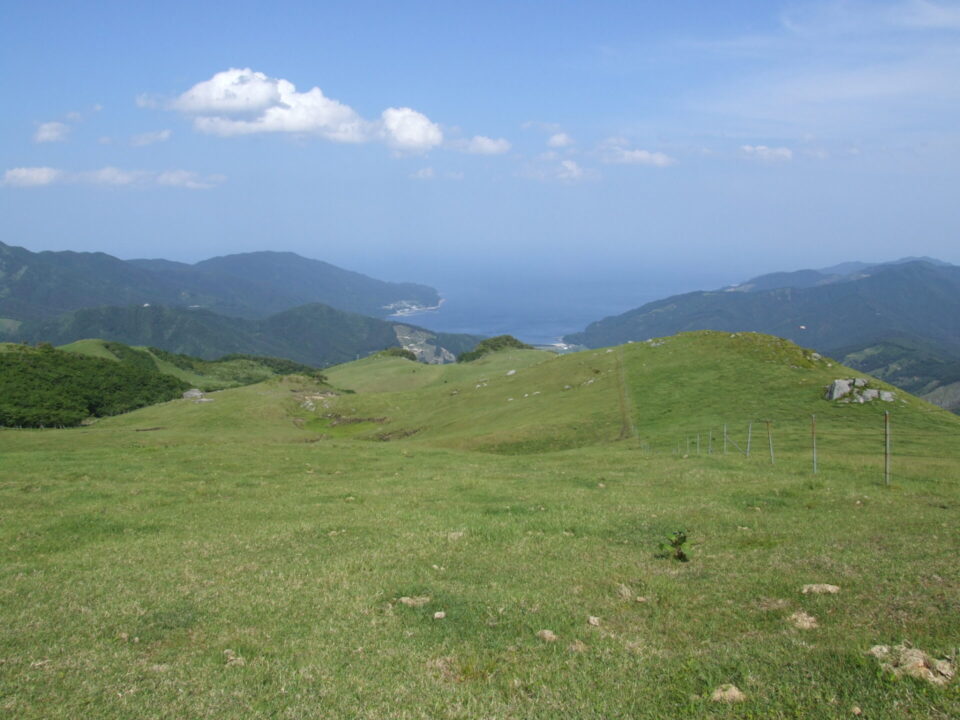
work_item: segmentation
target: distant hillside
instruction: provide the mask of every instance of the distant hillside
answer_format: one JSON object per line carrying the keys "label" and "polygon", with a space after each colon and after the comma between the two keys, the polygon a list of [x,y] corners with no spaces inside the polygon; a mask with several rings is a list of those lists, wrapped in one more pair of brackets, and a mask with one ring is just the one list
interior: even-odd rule
{"label": "distant hillside", "polygon": [[[584,332],[566,336],[565,342],[599,347],[695,330],[752,331],[773,334],[837,357],[841,362],[870,372],[910,391],[941,401],[952,395],[942,389],[960,380],[960,267],[913,261],[859,269],[855,276],[842,281],[809,285],[809,274],[786,273],[764,276],[748,283],[755,285],[802,281],[806,287],[773,287],[766,290],[693,292],[650,303],[632,311],[591,324]],[[946,401],[944,407],[959,407]]]}
{"label": "distant hillside", "polygon": [[411,350],[426,362],[452,361],[457,354],[473,347],[480,338],[466,335],[438,334],[413,326],[340,311],[320,303],[291,309],[259,320],[223,316],[207,310],[157,306],[102,307],[78,310],[52,319],[26,322],[10,335],[10,339],[61,345],[85,338],[96,337],[132,345],[148,346],[210,360],[236,353],[279,357],[319,367],[346,361],[399,344]]}
{"label": "distant hillside", "polygon": [[266,252],[218,257],[193,265],[163,260],[122,260],[103,253],[53,252],[34,252],[0,243],[0,321],[24,321],[45,319],[82,308],[150,303],[178,307],[194,307],[236,317],[261,318],[305,304],[320,302],[345,311],[385,317],[405,308],[435,306],[440,298],[433,288],[407,283],[389,283],[290,253]]}

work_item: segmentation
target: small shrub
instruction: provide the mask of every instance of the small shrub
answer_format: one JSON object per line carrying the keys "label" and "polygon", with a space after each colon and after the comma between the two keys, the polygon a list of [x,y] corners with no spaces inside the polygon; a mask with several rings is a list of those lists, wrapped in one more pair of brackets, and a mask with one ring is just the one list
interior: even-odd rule
{"label": "small shrub", "polygon": [[669,535],[666,539],[660,546],[660,556],[666,558],[671,558],[683,562],[689,561],[689,557],[682,547],[687,541],[687,535],[685,530],[677,530]]}

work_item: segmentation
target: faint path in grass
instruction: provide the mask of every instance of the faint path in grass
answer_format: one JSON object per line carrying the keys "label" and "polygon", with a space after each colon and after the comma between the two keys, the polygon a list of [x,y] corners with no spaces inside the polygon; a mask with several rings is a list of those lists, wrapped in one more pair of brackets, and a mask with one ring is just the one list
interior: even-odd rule
{"label": "faint path in grass", "polygon": [[621,425],[619,439],[623,440],[637,436],[636,429],[633,420],[633,410],[632,403],[627,391],[626,374],[625,365],[623,361],[623,346],[619,346],[616,350],[615,360],[616,364],[618,388],[618,395]]}

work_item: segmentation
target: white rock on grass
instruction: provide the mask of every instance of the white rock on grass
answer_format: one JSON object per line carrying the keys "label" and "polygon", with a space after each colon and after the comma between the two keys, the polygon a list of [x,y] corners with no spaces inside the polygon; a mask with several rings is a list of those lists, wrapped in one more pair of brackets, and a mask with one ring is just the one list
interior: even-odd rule
{"label": "white rock on grass", "polygon": [[537,637],[546,642],[554,642],[558,640],[558,636],[552,631],[548,629],[542,629],[537,633]]}
{"label": "white rock on grass", "polygon": [[807,584],[803,586],[801,590],[803,594],[836,594],[840,592],[840,587],[835,585],[820,583],[815,584]]}

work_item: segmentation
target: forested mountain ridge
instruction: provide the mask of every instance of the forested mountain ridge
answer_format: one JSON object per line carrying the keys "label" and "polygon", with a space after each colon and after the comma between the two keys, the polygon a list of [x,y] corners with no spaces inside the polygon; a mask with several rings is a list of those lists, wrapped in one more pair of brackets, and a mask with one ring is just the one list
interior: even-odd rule
{"label": "forested mountain ridge", "polygon": [[259,318],[306,304],[320,302],[348,312],[356,312],[383,318],[405,308],[435,306],[440,300],[435,289],[422,285],[386,282],[291,253],[279,252],[259,252],[213,258],[193,265],[163,260],[122,260],[104,253],[33,251],[0,243],[0,319],[19,321],[45,319],[82,308],[150,303],[179,307],[201,308],[236,317]]}
{"label": "forested mountain ridge", "polygon": [[29,342],[45,342],[61,345],[85,338],[99,338],[134,345],[149,346],[210,360],[233,353],[242,353],[278,357],[320,367],[346,361],[397,345],[410,349],[426,362],[450,361],[456,355],[473,347],[481,339],[474,336],[431,332],[415,326],[344,312],[322,304],[316,303],[287,310],[262,319],[229,317],[206,310],[156,305],[86,308],[50,319],[25,322],[16,330],[8,333],[8,339]]}

